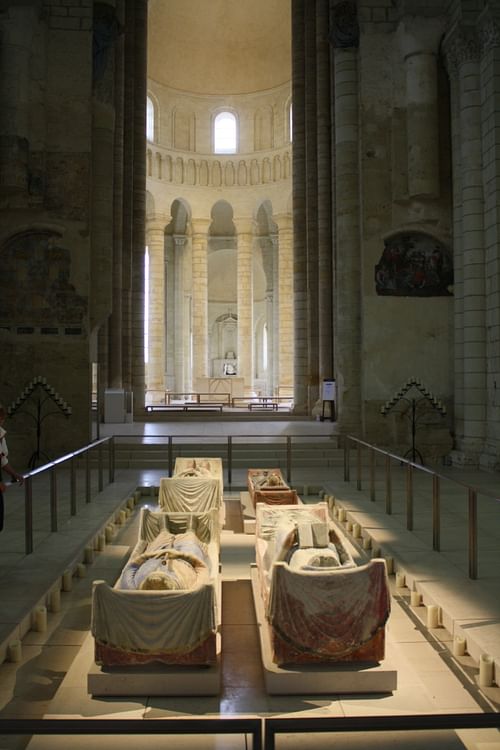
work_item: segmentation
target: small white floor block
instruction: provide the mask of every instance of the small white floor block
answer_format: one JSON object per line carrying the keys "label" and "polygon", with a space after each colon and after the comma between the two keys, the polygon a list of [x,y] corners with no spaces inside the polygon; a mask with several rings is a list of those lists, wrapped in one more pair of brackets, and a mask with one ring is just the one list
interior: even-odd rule
{"label": "small white floor block", "polygon": [[390,666],[390,660],[386,659],[382,664],[370,665],[341,663],[320,665],[295,665],[282,668],[273,662],[268,622],[265,617],[264,606],[260,591],[256,564],[251,566],[251,578],[254,603],[258,625],[262,659],[266,689],[269,694],[296,695],[389,693],[397,689],[397,671]]}

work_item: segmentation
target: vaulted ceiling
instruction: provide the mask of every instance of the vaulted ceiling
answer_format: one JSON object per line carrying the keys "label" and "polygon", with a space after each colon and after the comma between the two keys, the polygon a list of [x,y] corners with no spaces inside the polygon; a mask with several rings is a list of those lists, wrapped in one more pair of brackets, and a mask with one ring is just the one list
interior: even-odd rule
{"label": "vaulted ceiling", "polygon": [[148,43],[148,76],[155,81],[180,90],[198,94],[245,94],[273,88],[291,80],[291,37],[290,0],[149,0]]}

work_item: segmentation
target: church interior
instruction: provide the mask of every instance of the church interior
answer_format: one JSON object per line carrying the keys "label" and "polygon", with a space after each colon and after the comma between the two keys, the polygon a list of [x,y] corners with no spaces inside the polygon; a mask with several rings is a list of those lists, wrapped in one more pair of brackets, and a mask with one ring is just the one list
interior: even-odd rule
{"label": "church interior", "polygon": [[272,748],[325,747],[496,750],[500,747],[500,525],[498,518],[500,415],[500,0],[0,0],[0,397],[5,413],[2,461],[24,477],[16,483],[3,471],[4,528],[0,532],[0,750],[95,747]]}

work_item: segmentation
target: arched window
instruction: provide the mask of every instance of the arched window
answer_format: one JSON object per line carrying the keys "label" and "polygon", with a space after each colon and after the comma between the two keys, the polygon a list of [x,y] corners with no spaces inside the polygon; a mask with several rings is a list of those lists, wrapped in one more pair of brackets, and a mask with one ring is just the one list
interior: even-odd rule
{"label": "arched window", "polygon": [[154,141],[155,121],[155,113],[154,106],[153,102],[149,96],[147,98],[146,127],[146,137],[148,141]]}
{"label": "arched window", "polygon": [[215,117],[214,124],[214,153],[223,154],[232,154],[237,152],[237,126],[235,114],[225,111],[220,113]]}
{"label": "arched window", "polygon": [[292,142],[293,138],[293,118],[292,103],[290,103],[289,108],[289,141]]}

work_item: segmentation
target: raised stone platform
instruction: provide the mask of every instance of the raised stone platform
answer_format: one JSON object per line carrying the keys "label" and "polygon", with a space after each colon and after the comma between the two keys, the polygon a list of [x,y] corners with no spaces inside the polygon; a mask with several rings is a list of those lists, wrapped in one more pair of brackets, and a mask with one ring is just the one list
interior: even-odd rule
{"label": "raised stone platform", "polygon": [[209,696],[218,695],[221,690],[221,642],[219,634],[217,640],[217,664],[209,667],[181,666],[169,666],[158,664],[154,664],[135,667],[122,667],[104,668],[97,666],[93,660],[88,673],[87,683],[89,695],[97,696]]}
{"label": "raised stone platform", "polygon": [[261,596],[256,565],[251,565],[251,576],[254,604],[257,618],[266,691],[270,694],[293,695],[389,693],[397,689],[397,670],[392,666],[390,657],[380,664],[350,664],[344,663],[320,665],[300,665],[285,667],[280,667],[272,661],[272,653],[268,625],[265,617],[263,601]]}

